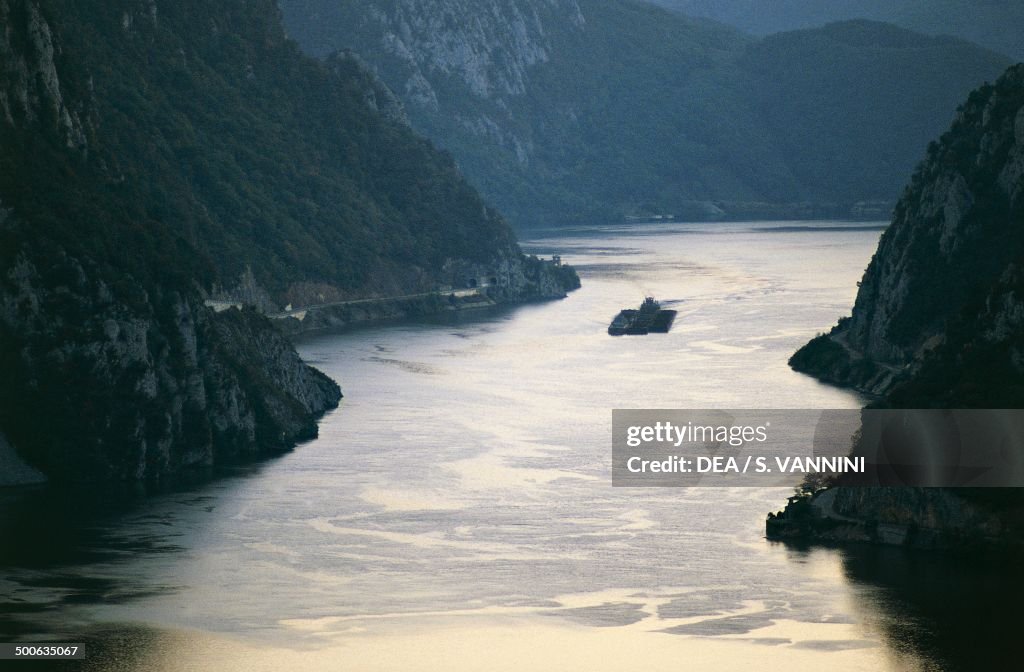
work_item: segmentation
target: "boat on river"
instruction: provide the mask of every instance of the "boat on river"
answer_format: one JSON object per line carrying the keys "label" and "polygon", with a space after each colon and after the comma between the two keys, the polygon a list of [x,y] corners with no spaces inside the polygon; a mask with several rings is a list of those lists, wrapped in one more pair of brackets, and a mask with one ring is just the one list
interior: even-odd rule
{"label": "boat on river", "polygon": [[619,312],[612,321],[608,328],[609,335],[617,336],[622,335],[645,335],[649,333],[666,333],[670,330],[676,315],[676,310],[662,309],[657,301],[652,297],[646,297],[638,309],[625,309]]}

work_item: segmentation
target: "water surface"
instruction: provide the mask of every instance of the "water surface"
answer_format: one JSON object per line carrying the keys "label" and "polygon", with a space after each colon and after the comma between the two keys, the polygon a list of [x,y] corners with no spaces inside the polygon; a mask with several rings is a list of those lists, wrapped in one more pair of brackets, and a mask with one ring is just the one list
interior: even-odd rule
{"label": "water surface", "polygon": [[[974,621],[944,618],[923,597],[942,580],[966,587],[989,571],[932,559],[927,574],[914,570],[921,561],[903,551],[800,549],[763,540],[764,514],[785,502],[786,489],[613,489],[610,485],[610,428],[612,408],[855,408],[863,399],[789,371],[785,360],[799,345],[847,312],[880,232],[879,226],[811,222],[594,227],[540,236],[524,245],[531,252],[561,255],[580,270],[584,287],[565,300],[476,314],[365,327],[304,339],[300,354],[340,382],[347,397],[321,424],[320,438],[281,458],[235,470],[225,478],[132,503],[67,501],[45,493],[10,493],[0,507],[4,536],[0,639],[79,639],[90,642],[90,660],[78,670],[471,670],[786,669],[812,664],[838,670],[947,669],[960,664],[935,633],[970,626]],[[611,338],[604,331],[617,310],[638,304],[648,294],[679,311],[675,328],[667,335]],[[980,580],[958,594],[965,611],[991,608],[1002,584]]]}

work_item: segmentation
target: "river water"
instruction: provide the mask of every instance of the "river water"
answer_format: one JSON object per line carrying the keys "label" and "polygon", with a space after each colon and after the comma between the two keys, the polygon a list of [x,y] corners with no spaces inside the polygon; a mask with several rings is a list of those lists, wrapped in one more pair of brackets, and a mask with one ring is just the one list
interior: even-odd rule
{"label": "river water", "polygon": [[[100,497],[85,504],[43,491],[8,492],[0,502],[5,547],[0,555],[0,639],[87,641],[89,659],[73,669],[118,670],[710,670],[789,670],[809,664],[836,670],[969,669],[981,639],[977,615],[997,613],[1009,586],[987,565],[896,550],[801,548],[764,540],[764,515],[785,503],[786,489],[624,489],[610,486],[611,408],[856,408],[864,399],[789,371],[785,360],[799,345],[846,313],[881,232],[880,225],[813,222],[599,227],[539,234],[523,246],[545,256],[556,252],[579,269],[584,286],[565,300],[482,313],[365,327],[305,339],[298,345],[302,356],[340,382],[347,397],[321,424],[320,438],[280,458],[234,470],[217,480],[125,504]],[[652,294],[680,312],[670,334],[612,338],[605,331],[611,316]]]}

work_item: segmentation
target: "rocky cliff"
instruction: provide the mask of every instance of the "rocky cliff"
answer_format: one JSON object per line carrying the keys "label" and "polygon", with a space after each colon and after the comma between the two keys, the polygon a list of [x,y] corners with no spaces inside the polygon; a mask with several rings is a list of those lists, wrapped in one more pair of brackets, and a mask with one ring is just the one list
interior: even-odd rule
{"label": "rocky cliff", "polygon": [[341,394],[337,384],[302,362],[286,338],[251,309],[213,313],[195,292],[127,284],[109,285],[109,277],[94,263],[70,256],[61,248],[22,242],[34,236],[9,219],[0,235],[16,256],[0,281],[0,363],[6,378],[0,389],[0,422],[23,458],[55,480],[77,481],[159,479],[189,467],[209,467],[215,463],[279,452],[317,435],[316,418],[337,404]]}
{"label": "rocky cliff", "polygon": [[[959,110],[951,129],[932,145],[897,207],[894,217],[864,275],[852,313],[827,334],[815,338],[792,357],[791,366],[833,383],[854,386],[879,395],[874,405],[902,408],[1019,408],[1024,401],[1024,65],[1016,65],[994,83],[975,90]],[[872,488],[843,487],[839,486],[791,502],[782,515],[768,519],[770,536],[797,536],[836,541],[855,540],[933,548],[994,545],[1024,548],[1024,497],[1019,489]]]}
{"label": "rocky cliff", "polygon": [[[185,468],[276,452],[316,435],[316,418],[340,400],[339,386],[305,364],[271,321],[250,307],[216,312],[205,304],[223,294],[268,312],[289,304],[426,291],[464,280],[465,269],[514,279],[532,267],[505,221],[464,181],[452,161],[409,130],[399,101],[352,57],[339,54],[323,64],[303,56],[285,37],[276,8],[270,0],[218,2],[0,0],[0,372],[0,432],[26,462],[57,480],[161,479]],[[543,268],[538,283],[505,285],[500,298],[508,301],[563,295],[577,278]]]}
{"label": "rocky cliff", "polygon": [[[1024,252],[1024,66],[1014,66],[994,83],[974,91],[960,109],[950,130],[932,144],[895,209],[893,219],[863,277],[851,315],[842,319],[830,332],[811,341],[791,358],[791,366],[830,382],[857,387],[876,394],[889,394],[905,385],[921,386],[926,378],[947,375],[945,395],[932,397],[929,406],[951,401],[952,385],[965,375],[974,377],[974,384],[981,385],[988,375],[1024,372],[1018,341],[1021,335],[1020,270]],[[999,364],[957,372],[966,362],[977,360],[983,352],[994,357],[999,350]],[[1008,390],[989,391],[994,399]]]}
{"label": "rocky cliff", "polygon": [[[523,200],[543,197],[529,171],[544,170],[543,161],[538,166],[538,153],[544,154],[543,139],[523,116],[523,99],[536,96],[535,67],[550,62],[560,41],[583,30],[586,22],[577,0],[411,0],[394,3],[308,2],[304,0],[285,0],[279,2],[289,34],[308,52],[324,59],[340,49],[350,50],[373,69],[403,101],[415,128],[457,155],[461,165],[490,200],[515,219]],[[479,173],[497,160],[505,179]],[[576,114],[568,108],[556,112],[559,117]],[[509,198],[510,190],[520,198]],[[582,198],[578,207],[586,208]]]}
{"label": "rocky cliff", "polygon": [[631,0],[368,0],[280,0],[286,28],[306,51],[322,58],[341,48],[355,51],[403,100],[413,126],[453,154],[470,180],[518,226],[664,215],[702,219],[780,216],[851,216],[873,207],[887,214],[925,145],[949,123],[949,112],[978,81],[994,77],[1010,63],[1007,58],[950,38],[932,38],[884,24],[856,21],[759,40],[722,25],[692,19]]}
{"label": "rocky cliff", "polygon": [[888,487],[864,488],[834,487],[800,499],[792,500],[783,511],[769,516],[766,527],[769,538],[812,540],[834,543],[858,542],[936,550],[973,550],[997,548],[1016,554],[1024,553],[1024,500],[1015,490]]}

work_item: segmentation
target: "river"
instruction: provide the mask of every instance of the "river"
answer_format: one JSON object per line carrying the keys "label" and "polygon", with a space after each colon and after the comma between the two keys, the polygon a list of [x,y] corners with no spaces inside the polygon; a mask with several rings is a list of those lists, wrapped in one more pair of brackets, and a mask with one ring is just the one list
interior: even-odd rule
{"label": "river", "polygon": [[[962,637],[980,637],[975,613],[995,614],[1008,585],[994,580],[992,568],[899,550],[802,548],[764,540],[764,515],[782,506],[789,491],[777,488],[611,488],[610,428],[612,408],[857,408],[865,400],[790,371],[785,361],[797,347],[848,311],[882,225],[806,221],[801,223],[665,224],[539,232],[524,248],[546,256],[556,252],[579,269],[584,288],[559,301],[439,318],[367,326],[305,338],[298,344],[301,355],[341,383],[346,398],[320,425],[320,438],[280,458],[229,470],[221,478],[127,503],[99,496],[89,502],[44,491],[8,491],[0,501],[4,537],[0,639],[85,640],[90,656],[74,670],[446,670],[787,670],[817,666],[835,670],[956,669],[964,665]],[[670,334],[612,338],[605,333],[610,317],[650,294],[679,311]]]}

